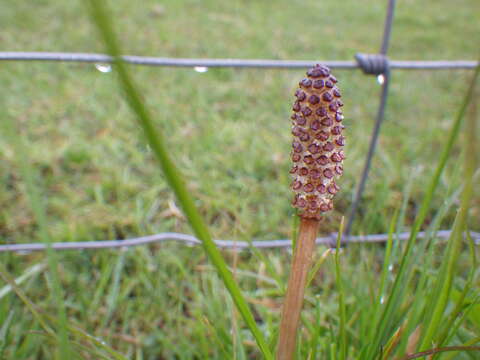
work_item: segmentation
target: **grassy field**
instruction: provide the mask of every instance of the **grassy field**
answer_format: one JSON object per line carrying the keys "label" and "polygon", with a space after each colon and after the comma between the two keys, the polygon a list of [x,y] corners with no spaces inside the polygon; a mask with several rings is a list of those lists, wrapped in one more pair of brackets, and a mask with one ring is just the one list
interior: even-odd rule
{"label": "grassy field", "polygon": [[[28,185],[22,175],[22,157],[15,146],[25,148],[28,166],[34,173],[34,184],[43,197],[49,240],[70,241],[124,238],[164,231],[191,232],[153,156],[118,89],[115,72],[100,73],[93,64],[1,63],[0,188],[0,242],[5,243],[40,241],[39,222],[28,196]],[[295,86],[304,71],[210,69],[205,74],[186,69],[131,67],[158,127],[165,134],[171,154],[186,177],[188,187],[215,238],[247,240],[291,237],[293,217],[289,191],[290,111]],[[131,359],[256,358],[261,356],[201,248],[172,244],[119,251],[73,252],[59,254],[61,286],[70,323],[103,340]],[[352,59],[356,52],[376,52],[380,42],[386,2],[372,1],[212,1],[144,1],[141,5],[121,0],[110,3],[125,53],[138,55],[192,57],[305,59]],[[357,234],[388,232],[395,211],[399,212],[394,231],[410,230],[452,123],[465,94],[470,71],[396,71],[393,76],[385,122],[366,191],[353,232]],[[474,0],[405,2],[398,3],[390,53],[393,59],[476,59],[478,50],[480,4]],[[1,51],[48,51],[103,52],[103,47],[81,1],[4,2],[0,5]],[[349,207],[362,166],[378,102],[379,84],[359,71],[336,71],[344,96],[347,131],[345,173],[334,211],[324,222],[323,233],[335,231]],[[265,334],[274,340],[291,256],[281,250],[239,254],[225,252]],[[377,288],[385,248],[377,245],[350,246],[341,256],[349,320],[348,329],[352,360],[367,336],[371,303]],[[7,359],[50,359],[57,342],[47,335],[12,291],[0,289],[0,355]],[[309,289],[301,359],[318,347],[318,356],[331,356],[331,345],[339,324],[333,262],[329,255]],[[21,288],[44,313],[57,316],[57,303],[45,254],[1,254],[0,261],[14,277],[26,276]],[[457,212],[463,177],[462,146],[467,140],[463,130],[442,176],[426,222],[436,228],[451,228]],[[407,307],[423,278],[435,279],[445,246],[432,246],[432,257],[419,257],[413,267],[416,272],[408,290]],[[472,313],[448,344],[460,344],[480,337],[480,305]],[[468,248],[464,248],[453,294],[459,297],[473,266]],[[476,186],[469,209],[469,229],[480,231],[480,192]],[[96,359],[98,346],[78,340],[78,358]],[[2,126],[13,121],[17,135],[13,140]],[[394,246],[394,265],[399,261],[400,250]],[[471,352],[454,358],[476,359]],[[472,279],[478,290],[478,276]],[[395,275],[395,265],[388,279]]]}

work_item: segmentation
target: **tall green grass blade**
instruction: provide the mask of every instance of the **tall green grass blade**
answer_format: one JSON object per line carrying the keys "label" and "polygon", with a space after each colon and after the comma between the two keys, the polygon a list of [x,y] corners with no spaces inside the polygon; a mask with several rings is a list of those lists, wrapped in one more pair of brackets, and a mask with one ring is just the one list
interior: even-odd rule
{"label": "tall green grass blade", "polygon": [[[374,306],[376,307],[375,315],[381,314],[380,308],[382,307],[385,301],[386,295],[386,290],[387,278],[390,272],[391,261],[393,249],[393,238],[395,230],[395,225],[398,214],[398,211],[396,211],[393,217],[390,225],[388,238],[387,242],[387,246],[385,252],[384,261],[380,281],[380,285],[378,295],[378,297]],[[374,323],[378,322],[378,317],[375,322]]]}
{"label": "tall green grass blade", "polygon": [[454,144],[458,136],[463,118],[468,105],[473,97],[473,91],[479,74],[480,66],[477,66],[471,81],[467,92],[450,131],[447,141],[441,153],[437,167],[429,183],[418,214],[415,220],[400,263],[398,271],[385,307],[382,313],[379,324],[375,324],[376,330],[376,334],[365,359],[373,359],[380,348],[382,344],[392,331],[394,309],[399,306],[404,296],[404,290],[407,284],[404,283],[407,268],[412,260],[412,250],[418,233],[427,215],[431,205],[435,191],[440,181],[440,177],[444,170]]}
{"label": "tall green grass blade", "polygon": [[404,330],[405,336],[402,336],[396,353],[402,354],[405,353],[409,341],[409,337],[422,322],[425,315],[425,310],[430,299],[428,293],[430,288],[431,274],[434,267],[436,254],[435,252],[436,246],[431,240],[435,238],[435,234],[438,230],[442,220],[447,212],[458,198],[462,190],[449,190],[447,193],[453,192],[434,216],[430,225],[428,226],[427,235],[423,240],[423,244],[416,248],[415,255],[418,259],[422,259],[422,264],[419,270],[421,274],[419,280],[417,271],[410,271],[405,283],[412,284],[415,278],[416,288],[416,292],[412,302]]}
{"label": "tall green grass blade", "polygon": [[15,152],[20,169],[21,174],[26,186],[28,200],[38,226],[38,233],[40,238],[47,246],[47,261],[52,279],[52,291],[51,296],[58,310],[59,322],[59,351],[58,355],[60,359],[64,359],[69,358],[71,352],[69,343],[67,326],[68,324],[66,310],[63,298],[63,294],[58,273],[58,256],[50,246],[51,242],[45,206],[39,187],[35,180],[40,178],[33,169],[28,158],[28,145],[24,143],[15,128],[13,120],[7,112],[6,118],[3,122],[5,134]]}
{"label": "tall green grass blade", "polygon": [[147,140],[158,160],[165,177],[176,196],[195,234],[201,241],[206,252],[231,295],[238,310],[255,338],[258,345],[265,358],[272,359],[272,354],[262,334],[257,326],[253,316],[240,290],[228,268],[220,252],[211,238],[207,227],[196,208],[192,199],[178,170],[170,157],[162,137],[155,129],[150,115],[141,98],[137,88],[120,57],[122,54],[109,17],[103,1],[88,0],[91,17],[97,27],[105,45],[107,51],[114,59],[115,66],[124,95],[130,107],[135,114]]}
{"label": "tall green grass blade", "polygon": [[[14,280],[17,285],[17,286],[34,276],[35,276],[40,273],[45,269],[46,265],[42,263],[37,263],[28,269],[20,276]],[[12,291],[12,287],[10,285],[6,285],[6,286],[0,289],[0,299],[2,298]]]}
{"label": "tall green grass blade", "polygon": [[450,294],[457,261],[460,254],[460,248],[462,237],[462,225],[460,217],[457,216],[452,232],[452,234],[449,239],[449,244],[446,251],[447,260],[443,263],[436,280],[435,287],[432,294],[430,294],[430,306],[433,310],[427,312],[424,317],[425,321],[425,328],[422,342],[420,346],[420,350],[423,350],[433,345],[432,341],[434,336],[439,329]]}
{"label": "tall green grass blade", "polygon": [[337,358],[337,347],[335,343],[331,343],[330,346],[330,355],[329,359],[332,360],[336,360]]}
{"label": "tall green grass blade", "polygon": [[448,344],[452,340],[454,336],[458,334],[460,327],[469,316],[475,307],[479,302],[480,298],[480,294],[478,294],[471,303],[462,308],[460,312],[451,315],[456,315],[453,320],[453,321],[448,323],[445,327],[447,331],[445,331],[445,337],[444,339],[441,334],[438,341],[438,346],[443,346],[443,344]]}
{"label": "tall green grass blade", "polygon": [[310,287],[311,283],[314,279],[320,268],[327,259],[331,253],[331,249],[327,249],[317,260],[312,268],[309,273],[306,285],[306,288]]}
{"label": "tall green grass blade", "polygon": [[268,256],[264,255],[261,251],[253,246],[250,245],[249,248],[250,250],[258,260],[264,264],[269,276],[273,279],[274,279],[278,289],[283,293],[285,293],[286,289],[286,283],[282,278],[277,270],[276,270],[274,265]]}
{"label": "tall green grass blade", "polygon": [[2,264],[0,264],[0,278],[7,283],[16,295],[17,295],[27,308],[38,323],[43,329],[47,333],[55,337],[55,333],[52,329],[47,323],[41,314],[37,310],[35,306],[21,289],[17,285],[14,280],[10,276]]}
{"label": "tall green grass blade", "polygon": [[114,313],[118,299],[120,288],[121,279],[125,262],[126,251],[122,251],[119,256],[117,262],[114,267],[113,276],[110,289],[106,299],[106,304],[107,308],[106,311],[106,315],[102,318],[101,328],[105,327],[111,319],[113,313]]}
{"label": "tall green grass blade", "polygon": [[[92,359],[96,359],[111,360],[114,358],[109,357],[101,352],[99,349],[89,347],[77,341],[71,340],[70,342],[75,351],[74,352],[73,357],[68,360],[72,360],[79,359],[77,360]],[[52,337],[48,334],[40,332],[35,332],[35,335],[45,337],[45,340],[51,344],[55,344],[56,339]],[[89,357],[83,356],[87,354],[91,355]]]}
{"label": "tall green grass blade", "polygon": [[444,325],[442,331],[439,336],[437,336],[436,342],[438,346],[442,346],[448,342],[451,336],[457,333],[458,329],[465,319],[467,319],[469,313],[480,298],[480,294],[477,294],[476,298],[472,301],[468,307],[466,308],[465,300],[469,292],[473,287],[477,266],[474,241],[467,232],[467,237],[469,245],[472,266],[467,280],[463,290],[455,301],[456,303],[454,309],[450,314],[448,319]]}
{"label": "tall green grass blade", "polygon": [[397,223],[398,211],[395,211],[389,229],[387,244],[385,252],[384,261],[382,271],[378,296],[377,302],[378,306],[383,303],[383,300],[385,295],[385,291],[389,270],[391,263],[391,259],[393,244],[393,239],[395,231],[395,224]]}
{"label": "tall green grass blade", "polygon": [[14,310],[10,310],[10,311],[7,316],[4,320],[0,328],[0,359],[4,359],[4,353],[7,343],[7,339],[10,328],[15,312]]}
{"label": "tall green grass blade", "polygon": [[[385,295],[385,291],[389,269],[391,263],[391,259],[393,244],[393,237],[395,233],[395,225],[397,222],[399,211],[397,210],[394,214],[389,227],[389,231],[386,250],[385,249],[385,253],[379,288],[378,295],[373,306],[373,310],[374,318],[372,322],[374,324],[378,322],[381,311],[380,310],[384,303],[386,294]],[[369,326],[368,338],[373,339],[374,334],[375,330],[373,326]]]}
{"label": "tall green grass blade", "polygon": [[[55,324],[59,322],[57,319],[50,315],[46,314],[42,314],[23,291],[23,290],[18,287],[14,279],[12,279],[1,263],[0,266],[0,276],[10,287],[13,291],[20,299],[38,323],[48,336],[57,341],[59,340],[57,335],[48,322]],[[75,335],[94,344],[98,348],[106,352],[116,360],[127,360],[127,358],[115,351],[104,342],[93,336],[87,333],[83,330],[74,326],[67,324],[67,330],[73,335]]]}
{"label": "tall green grass blade", "polygon": [[[318,358],[317,353],[317,349],[319,345],[319,341],[321,336],[320,331],[320,327],[318,326],[314,328],[314,332],[312,336],[311,343],[311,348],[310,353],[308,359],[310,360],[314,360]],[[315,319],[318,321],[320,318],[320,313],[321,305],[320,301],[317,297],[315,300],[316,301],[315,308]]]}
{"label": "tall green grass blade", "polygon": [[87,308],[87,312],[91,313],[95,311],[100,306],[102,299],[104,295],[107,291],[107,287],[111,279],[114,268],[114,263],[106,263],[102,268],[101,274],[96,286],[95,292],[90,295],[92,300]]}
{"label": "tall green grass blade", "polygon": [[92,343],[95,347],[104,351],[114,360],[127,360],[128,358],[117,352],[103,341],[87,333],[82,329],[73,326],[69,326],[70,332],[80,338],[88,341]]}
{"label": "tall green grass blade", "polygon": [[[466,136],[464,156],[464,174],[465,184],[462,192],[460,208],[455,220],[454,228],[450,237],[446,255],[447,259],[443,263],[432,298],[434,303],[431,319],[426,329],[420,346],[420,350],[429,347],[438,331],[441,321],[442,323],[446,307],[450,298],[453,281],[457,269],[457,265],[460,254],[463,236],[462,235],[466,230],[468,214],[473,193],[473,178],[477,162],[476,135],[476,122],[475,113],[471,116],[467,116],[466,127]],[[470,92],[475,93],[475,88],[476,82],[473,82]],[[471,105],[473,109],[476,101],[472,101]]]}

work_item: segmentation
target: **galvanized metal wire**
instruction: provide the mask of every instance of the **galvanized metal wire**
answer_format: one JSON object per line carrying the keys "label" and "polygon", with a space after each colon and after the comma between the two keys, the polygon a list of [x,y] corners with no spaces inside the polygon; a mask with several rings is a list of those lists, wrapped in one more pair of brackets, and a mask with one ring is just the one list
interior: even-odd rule
{"label": "galvanized metal wire", "polygon": [[[358,69],[360,66],[357,61],[327,60],[283,60],[261,59],[204,59],[133,56],[127,55],[122,57],[122,60],[129,64],[149,66],[172,67],[213,67],[252,68],[293,69],[313,67],[316,63],[321,63],[335,69]],[[44,52],[0,52],[0,61],[34,61],[57,62],[94,63],[112,63],[113,59],[109,56],[104,54],[84,53]],[[429,70],[452,69],[474,69],[477,65],[477,61],[460,60],[419,61],[410,60],[389,60],[389,65],[391,69]]]}
{"label": "galvanized metal wire", "polygon": [[[147,236],[120,240],[87,241],[83,242],[60,242],[52,243],[51,246],[54,250],[92,250],[118,248],[126,248],[143,245],[163,243],[171,241],[178,242],[191,246],[202,245],[201,241],[192,235],[177,233],[167,232]],[[215,240],[216,245],[220,248],[231,249],[247,250],[253,247],[258,249],[281,248],[291,248],[292,240],[284,239],[279,240],[254,240],[250,242],[245,241],[223,240]],[[48,245],[43,243],[31,243],[27,244],[4,244],[0,245],[0,252],[17,252],[26,253],[38,251],[45,251]],[[388,240],[390,234],[374,234],[372,235],[349,236],[347,240],[351,243],[382,243]],[[416,237],[421,238],[429,237],[437,239],[447,239],[452,232],[448,230],[440,230],[435,233],[425,232],[419,232]],[[319,245],[324,245],[334,247],[336,243],[337,234],[333,233],[329,236],[317,238],[316,243]],[[410,235],[409,231],[397,234],[394,234],[393,240],[398,241],[407,240]],[[480,244],[480,233],[471,232],[470,235],[476,244]]]}

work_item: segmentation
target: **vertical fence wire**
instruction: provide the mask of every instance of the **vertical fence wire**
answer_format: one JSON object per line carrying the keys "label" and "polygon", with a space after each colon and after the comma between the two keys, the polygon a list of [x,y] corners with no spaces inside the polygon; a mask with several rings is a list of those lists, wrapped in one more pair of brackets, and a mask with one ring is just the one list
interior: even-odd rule
{"label": "vertical fence wire", "polygon": [[389,0],[385,22],[383,35],[380,53],[383,57],[385,67],[382,74],[383,78],[383,82],[380,95],[380,101],[372,134],[370,140],[369,148],[359,184],[353,200],[349,214],[345,231],[345,235],[348,237],[351,233],[352,228],[356,213],[363,194],[370,170],[372,159],[375,153],[381,126],[383,122],[388,94],[390,79],[390,71],[387,58],[386,57],[390,41],[396,0]]}

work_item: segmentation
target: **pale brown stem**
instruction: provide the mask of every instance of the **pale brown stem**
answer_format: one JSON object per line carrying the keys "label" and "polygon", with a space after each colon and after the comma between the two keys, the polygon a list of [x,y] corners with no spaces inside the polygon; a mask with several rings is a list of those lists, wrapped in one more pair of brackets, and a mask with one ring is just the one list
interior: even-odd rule
{"label": "pale brown stem", "polygon": [[279,340],[276,360],[289,360],[293,359],[296,345],[297,330],[303,303],[306,283],[309,271],[311,267],[313,254],[320,221],[313,219],[302,219],[300,221],[300,226],[296,248],[294,254],[287,290],[282,311]]}

